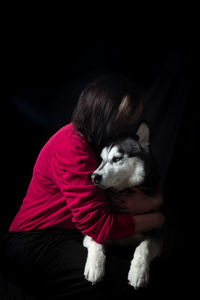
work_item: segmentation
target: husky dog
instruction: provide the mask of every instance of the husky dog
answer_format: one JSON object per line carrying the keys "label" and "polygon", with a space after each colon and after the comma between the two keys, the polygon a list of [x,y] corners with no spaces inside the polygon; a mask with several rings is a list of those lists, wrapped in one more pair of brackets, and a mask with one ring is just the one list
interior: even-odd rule
{"label": "husky dog", "polygon": [[[93,182],[97,187],[105,189],[111,188],[116,191],[126,191],[132,187],[137,186],[144,190],[144,192],[152,193],[157,183],[158,176],[155,170],[155,164],[149,148],[149,127],[143,122],[139,127],[135,135],[121,138],[104,148],[101,153],[102,162],[92,175],[91,178]],[[105,245],[108,244],[113,243],[125,246],[132,246],[136,247],[130,267],[128,278],[129,284],[136,289],[146,286],[149,281],[149,272],[150,262],[156,257],[160,255],[162,247],[162,243],[160,239],[144,234],[134,234],[133,236],[117,240],[108,241],[103,245],[96,242],[89,236],[84,236],[83,244],[88,250],[88,254],[84,272],[85,278],[93,284],[95,284],[103,278],[105,271],[105,264],[106,260],[105,251]]]}

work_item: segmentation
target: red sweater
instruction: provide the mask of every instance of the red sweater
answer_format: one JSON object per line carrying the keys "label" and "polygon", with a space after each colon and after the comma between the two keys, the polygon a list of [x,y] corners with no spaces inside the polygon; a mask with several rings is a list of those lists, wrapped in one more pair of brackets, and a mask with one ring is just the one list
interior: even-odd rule
{"label": "red sweater", "polygon": [[52,136],[42,149],[38,157],[34,167],[33,174],[27,193],[19,210],[10,227],[9,231],[24,231],[41,229],[50,227],[71,228],[77,228],[85,235],[90,235],[96,242],[103,243],[107,239],[112,239],[121,238],[132,235],[135,229],[134,221],[131,215],[125,214],[116,214],[110,211],[107,202],[107,198],[103,190],[94,186],[90,178],[91,175],[97,167],[97,160],[95,154],[85,138],[78,133],[72,122],[62,128]]}

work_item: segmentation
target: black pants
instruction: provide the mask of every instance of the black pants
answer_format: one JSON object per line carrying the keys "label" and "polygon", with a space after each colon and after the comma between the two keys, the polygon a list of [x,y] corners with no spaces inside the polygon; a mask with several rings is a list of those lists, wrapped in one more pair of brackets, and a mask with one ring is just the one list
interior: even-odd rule
{"label": "black pants", "polygon": [[82,243],[83,239],[83,235],[77,230],[53,229],[40,230],[23,232],[8,232],[1,235],[0,244],[2,258],[0,262],[4,265],[4,269],[7,274],[12,274],[12,279],[16,281],[20,286],[35,295],[35,299],[70,299],[76,297],[82,299],[108,299],[112,296],[127,295],[134,293],[133,288],[128,285],[127,278],[129,268],[133,253],[133,249],[121,249],[117,254],[116,249],[107,253],[106,275],[103,281],[95,285],[93,285],[85,279],[83,275],[87,254],[87,249],[83,247]]}

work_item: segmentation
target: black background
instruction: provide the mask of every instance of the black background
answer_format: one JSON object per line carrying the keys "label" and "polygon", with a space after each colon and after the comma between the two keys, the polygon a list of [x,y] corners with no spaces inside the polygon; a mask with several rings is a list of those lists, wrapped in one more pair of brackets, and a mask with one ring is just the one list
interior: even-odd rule
{"label": "black background", "polygon": [[8,230],[10,223],[18,210],[27,190],[32,174],[33,166],[41,148],[54,132],[71,120],[71,115],[79,94],[83,87],[92,79],[108,72],[121,72],[132,77],[138,84],[139,91],[145,102],[145,109],[142,117],[148,120],[152,133],[152,147],[158,159],[161,170],[161,185],[164,191],[165,199],[165,205],[164,210],[166,214],[168,230],[167,235],[168,242],[166,255],[158,281],[161,287],[175,288],[179,289],[185,280],[188,234],[191,230],[189,222],[191,218],[194,198],[192,192],[194,188],[194,176],[196,168],[197,122],[197,101],[192,95],[192,29],[185,24],[170,27],[160,28],[158,23],[152,30],[147,24],[143,28],[129,24],[128,28],[114,27],[108,32],[95,31],[92,23],[86,28],[82,29],[82,23],[76,27],[70,21],[64,28],[64,32],[46,25],[36,27],[36,20],[27,24],[28,16],[26,22],[13,22],[11,27],[6,30],[3,37],[2,75],[2,124],[1,128],[2,168],[3,179],[0,214],[0,227],[2,232]]}

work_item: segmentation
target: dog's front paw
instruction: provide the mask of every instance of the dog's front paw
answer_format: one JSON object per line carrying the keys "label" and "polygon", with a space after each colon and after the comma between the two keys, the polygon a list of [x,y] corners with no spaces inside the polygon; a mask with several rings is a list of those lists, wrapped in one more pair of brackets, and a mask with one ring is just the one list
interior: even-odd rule
{"label": "dog's front paw", "polygon": [[133,261],[130,268],[128,276],[129,284],[135,288],[136,289],[138,289],[142,287],[146,287],[146,286],[149,282],[149,263],[142,261],[144,262],[135,262]]}
{"label": "dog's front paw", "polygon": [[101,281],[104,276],[105,272],[105,256],[102,252],[102,254],[97,256],[95,254],[94,256],[89,258],[86,263],[84,273],[85,278],[93,284],[95,284],[100,281]]}

